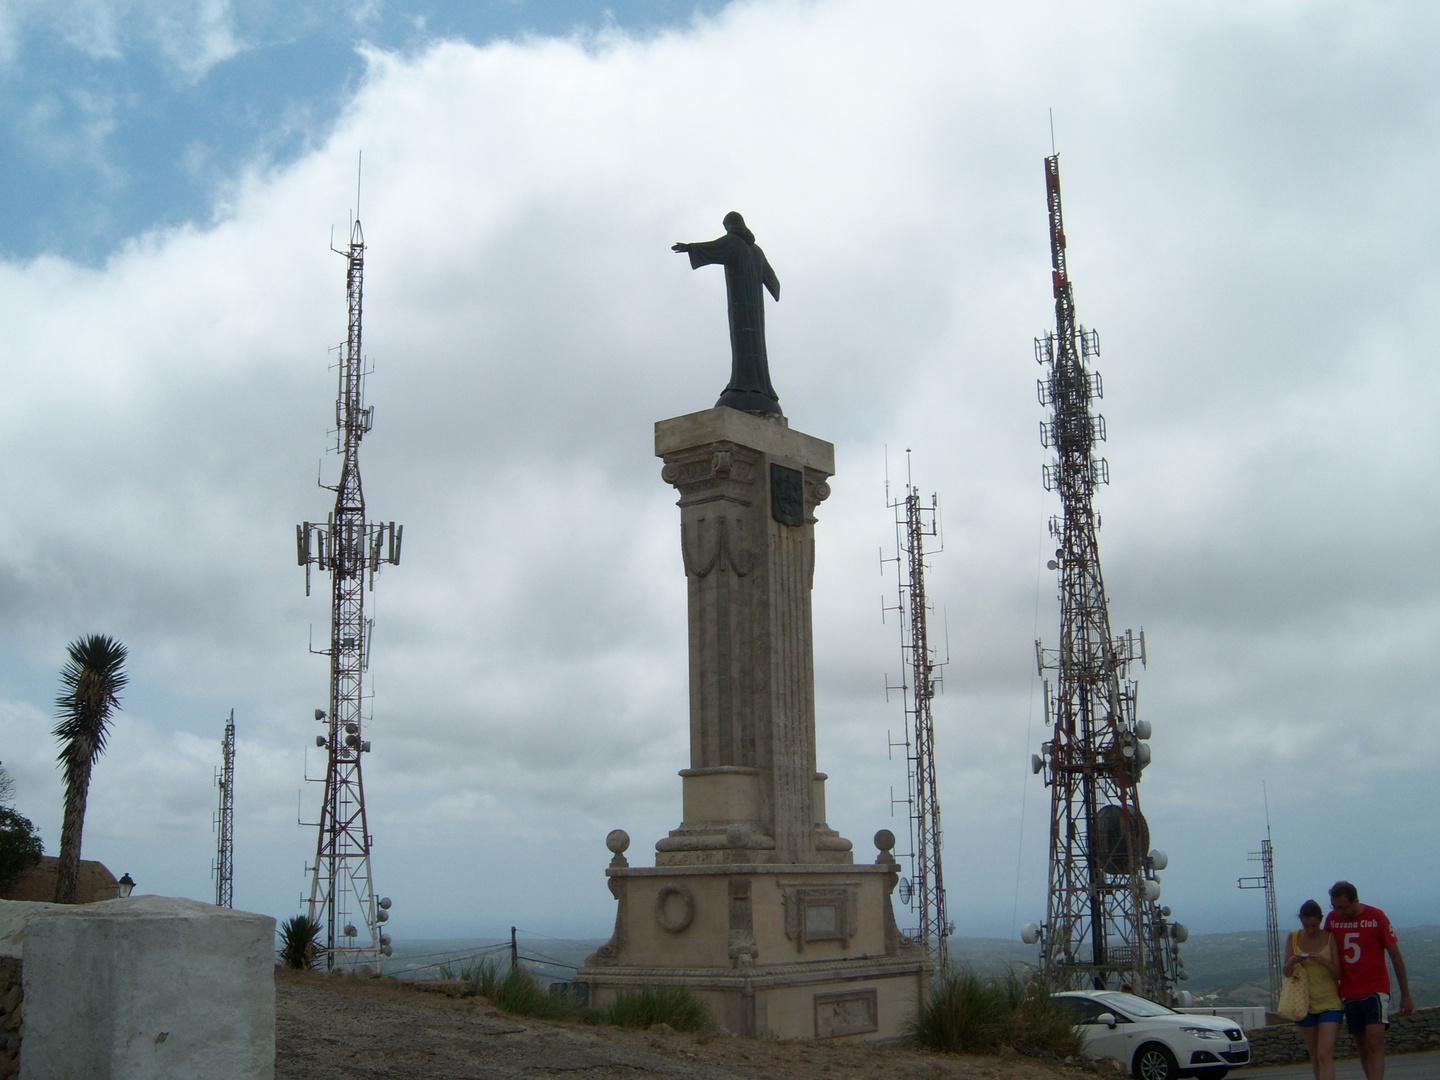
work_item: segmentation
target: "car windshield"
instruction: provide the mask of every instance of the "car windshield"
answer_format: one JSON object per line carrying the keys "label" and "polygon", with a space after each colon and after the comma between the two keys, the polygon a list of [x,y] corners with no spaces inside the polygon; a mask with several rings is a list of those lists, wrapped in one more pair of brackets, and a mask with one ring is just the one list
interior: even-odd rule
{"label": "car windshield", "polygon": [[1157,1003],[1133,994],[1118,992],[1112,992],[1097,995],[1097,999],[1120,1010],[1133,1017],[1144,1018],[1172,1014],[1173,1010]]}

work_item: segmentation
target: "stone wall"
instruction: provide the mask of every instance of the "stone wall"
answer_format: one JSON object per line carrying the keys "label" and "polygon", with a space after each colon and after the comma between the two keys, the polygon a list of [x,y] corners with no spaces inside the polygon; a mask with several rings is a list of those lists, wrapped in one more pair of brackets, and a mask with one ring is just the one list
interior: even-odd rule
{"label": "stone wall", "polygon": [[19,1074],[19,1060],[22,1031],[22,962],[18,957],[0,956],[0,1080],[7,1080]]}
{"label": "stone wall", "polygon": [[[1386,1038],[1385,1046],[1387,1055],[1440,1050],[1440,1006],[1417,1010],[1411,1017],[1393,1016]],[[1303,1036],[1298,1028],[1288,1023],[1247,1032],[1251,1048],[1251,1065],[1256,1067],[1307,1062],[1308,1058]],[[1355,1057],[1355,1044],[1343,1025],[1336,1046],[1336,1058]]]}

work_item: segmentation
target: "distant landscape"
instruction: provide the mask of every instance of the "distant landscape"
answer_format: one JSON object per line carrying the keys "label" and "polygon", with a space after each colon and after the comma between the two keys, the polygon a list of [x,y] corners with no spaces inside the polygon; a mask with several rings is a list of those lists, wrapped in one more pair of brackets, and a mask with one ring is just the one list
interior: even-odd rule
{"label": "distant landscape", "polygon": [[[1265,932],[1194,935],[1181,947],[1181,958],[1190,978],[1183,984],[1198,1000],[1217,1005],[1264,1005],[1268,997]],[[395,943],[395,955],[385,964],[384,973],[407,978],[440,978],[442,965],[458,976],[461,968],[487,957],[508,963],[509,939],[434,939]],[[1416,1007],[1440,1005],[1440,925],[1397,929]],[[603,939],[581,940],[520,937],[517,950],[527,966],[550,979],[568,981],[587,955],[603,943]],[[955,938],[951,940],[951,958],[985,974],[1036,961],[1036,948],[1005,939]]]}

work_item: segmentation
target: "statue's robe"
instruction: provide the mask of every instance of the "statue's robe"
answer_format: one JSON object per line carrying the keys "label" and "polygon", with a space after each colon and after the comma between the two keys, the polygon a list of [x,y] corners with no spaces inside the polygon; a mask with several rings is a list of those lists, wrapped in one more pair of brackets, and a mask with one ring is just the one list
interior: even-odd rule
{"label": "statue's robe", "polygon": [[711,264],[722,264],[725,270],[732,355],[732,372],[730,382],[716,404],[753,412],[780,414],[777,395],[770,381],[765,337],[762,287],[767,288],[778,301],[780,284],[761,248],[738,234],[728,233],[715,241],[688,244],[688,252],[692,269]]}

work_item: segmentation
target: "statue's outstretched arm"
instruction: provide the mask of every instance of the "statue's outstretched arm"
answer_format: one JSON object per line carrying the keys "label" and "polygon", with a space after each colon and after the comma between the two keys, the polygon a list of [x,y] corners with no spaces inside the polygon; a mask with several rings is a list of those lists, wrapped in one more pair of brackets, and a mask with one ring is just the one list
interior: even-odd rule
{"label": "statue's outstretched arm", "polygon": [[733,256],[733,242],[728,235],[717,240],[704,242],[678,243],[672,246],[672,251],[688,253],[692,269],[705,265],[725,262]]}
{"label": "statue's outstretched arm", "polygon": [[765,286],[769,291],[774,299],[778,301],[780,294],[780,285],[778,278],[767,260],[764,263],[762,274],[762,280]]}

